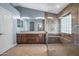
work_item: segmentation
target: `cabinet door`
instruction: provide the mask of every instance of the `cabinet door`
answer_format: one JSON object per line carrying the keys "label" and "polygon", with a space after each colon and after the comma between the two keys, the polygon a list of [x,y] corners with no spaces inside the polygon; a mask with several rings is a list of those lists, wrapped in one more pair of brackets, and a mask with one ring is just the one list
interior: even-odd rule
{"label": "cabinet door", "polygon": [[18,44],[23,43],[21,41],[22,39],[21,34],[17,34],[17,42]]}

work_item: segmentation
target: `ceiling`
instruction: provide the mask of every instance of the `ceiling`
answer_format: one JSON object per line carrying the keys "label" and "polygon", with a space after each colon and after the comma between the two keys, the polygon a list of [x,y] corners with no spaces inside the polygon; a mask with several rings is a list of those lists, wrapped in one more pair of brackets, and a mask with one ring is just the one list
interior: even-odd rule
{"label": "ceiling", "polygon": [[57,14],[61,11],[68,5],[70,4],[68,3],[13,3],[14,6],[21,6],[22,7],[34,9],[42,11],[48,12],[52,13]]}

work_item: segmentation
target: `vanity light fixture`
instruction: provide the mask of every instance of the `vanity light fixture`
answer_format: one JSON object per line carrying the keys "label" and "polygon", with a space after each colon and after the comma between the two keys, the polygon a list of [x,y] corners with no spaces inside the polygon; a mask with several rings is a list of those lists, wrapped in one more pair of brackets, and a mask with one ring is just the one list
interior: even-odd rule
{"label": "vanity light fixture", "polygon": [[41,28],[42,26],[40,23],[39,27]]}
{"label": "vanity light fixture", "polygon": [[44,19],[44,17],[35,17],[35,19]]}
{"label": "vanity light fixture", "polygon": [[14,19],[20,19],[20,16],[13,16]]}
{"label": "vanity light fixture", "polygon": [[30,19],[30,17],[21,17],[21,19]]}
{"label": "vanity light fixture", "polygon": [[48,19],[53,19],[53,17],[48,17]]}
{"label": "vanity light fixture", "polygon": [[39,22],[39,25],[38,23],[40,29],[42,26]]}

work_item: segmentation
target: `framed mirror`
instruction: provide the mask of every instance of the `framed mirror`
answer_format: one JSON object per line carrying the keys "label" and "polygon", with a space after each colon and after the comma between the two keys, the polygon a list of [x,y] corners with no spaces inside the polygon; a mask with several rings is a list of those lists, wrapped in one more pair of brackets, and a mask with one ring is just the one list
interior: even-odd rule
{"label": "framed mirror", "polygon": [[22,29],[23,25],[23,20],[17,19],[17,27],[21,27]]}

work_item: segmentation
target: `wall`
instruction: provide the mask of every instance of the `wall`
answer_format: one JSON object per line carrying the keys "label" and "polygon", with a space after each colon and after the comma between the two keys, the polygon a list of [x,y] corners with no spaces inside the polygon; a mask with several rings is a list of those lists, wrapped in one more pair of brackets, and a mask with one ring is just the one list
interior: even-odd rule
{"label": "wall", "polygon": [[32,22],[33,20],[34,24],[34,31],[38,31],[38,24],[44,25],[42,23],[42,19],[38,19],[38,20],[33,19],[27,20],[26,18],[25,22],[27,22],[23,25],[25,25],[25,30],[23,31],[30,31],[30,22]]}
{"label": "wall", "polygon": [[[13,17],[14,29],[13,27],[14,33],[14,37],[12,38],[16,39],[16,37],[15,33],[23,30],[22,28],[18,28],[17,25],[17,18],[20,18],[20,12],[16,9],[10,4],[6,3],[0,3],[0,6],[6,9],[12,13]],[[15,39],[15,41],[16,41],[16,40]]]}
{"label": "wall", "polygon": [[13,19],[13,25],[14,23],[13,28],[14,26],[13,31],[13,32],[14,44],[16,40],[16,34],[17,30],[16,32],[17,28],[16,30],[17,26],[17,20],[16,20],[19,16],[20,18],[20,12],[11,5],[12,4],[6,3],[0,3],[0,6],[9,11],[12,15]]}
{"label": "wall", "polygon": [[[8,13],[7,14],[9,14],[10,12],[12,18],[10,19],[13,25],[10,27],[6,29],[11,29],[12,26],[12,31],[11,31],[12,32],[12,35],[8,37],[12,37],[12,39],[10,40],[7,39],[7,41],[6,40],[4,41],[3,42],[5,46],[3,46],[5,49],[3,52],[5,52],[8,49],[12,47],[12,45],[15,46],[17,43],[16,43],[16,25],[17,23],[16,23],[16,19],[17,17],[20,17],[20,13],[14,7],[7,3],[0,3],[0,7],[3,8],[4,10],[7,10],[3,12],[7,12],[8,11]],[[0,43],[0,45],[4,45]],[[8,41],[8,43],[7,42]],[[6,26],[7,27],[7,26]],[[5,37],[4,37],[5,38]],[[5,42],[5,43],[4,42]]]}
{"label": "wall", "polygon": [[21,12],[21,17],[30,17],[30,19],[26,19],[22,20],[24,21],[24,27],[22,28],[17,28],[17,32],[24,31],[29,31],[29,22],[33,21],[34,23],[35,21],[35,31],[37,31],[37,25],[40,21],[40,19],[36,20],[33,18],[38,17],[44,17],[44,12],[32,9],[21,7],[17,6],[16,9],[19,10],[20,14]]}
{"label": "wall", "polygon": [[0,6],[8,10],[9,11],[15,16],[19,17],[20,16],[20,12],[11,5],[12,4],[6,3],[0,3]]}
{"label": "wall", "polygon": [[21,14],[21,17],[27,17],[25,16],[30,17],[44,17],[44,12],[32,9],[21,7],[17,6],[16,9],[17,7],[17,11],[18,9]]}
{"label": "wall", "polygon": [[67,39],[68,37],[69,39],[68,40],[64,40],[64,42],[69,43],[74,43],[79,40],[76,39],[79,39],[77,36],[76,38],[76,33],[77,29],[76,31],[76,25],[78,25],[78,4],[72,3],[74,4],[70,4],[65,8],[58,14],[58,17],[61,17],[69,13],[71,13],[72,21],[72,34],[70,35],[68,35],[64,33],[62,33],[63,37]]}
{"label": "wall", "polygon": [[[35,21],[33,20],[34,17],[45,17],[45,15],[44,12],[32,9],[34,9],[25,8],[17,6],[16,8],[19,10],[20,13],[21,13],[21,17],[31,17],[31,20],[28,21],[27,24],[25,25],[26,27],[25,27],[26,29],[25,30],[28,31],[29,30],[29,25],[28,22],[30,22],[30,21],[34,21],[36,24],[35,24],[35,29],[37,31],[36,27],[37,28],[37,23],[40,22],[39,20],[38,21],[35,20]],[[46,17],[53,17],[52,21],[54,22],[50,24],[50,23],[47,25],[47,23],[45,24],[46,25],[46,27],[45,26],[47,32],[49,32],[49,33],[58,33],[59,32],[59,29],[58,28],[59,28],[59,24],[56,15],[51,13],[47,13],[47,16]],[[21,32],[23,30],[23,28],[20,29]],[[51,22],[51,21],[47,21],[47,22]],[[51,25],[54,25],[51,27]],[[24,22],[24,23],[26,23]],[[24,20],[25,21],[25,20]],[[26,20],[27,21],[27,20]],[[50,30],[51,29],[51,30]],[[53,30],[52,30],[53,29]]]}

